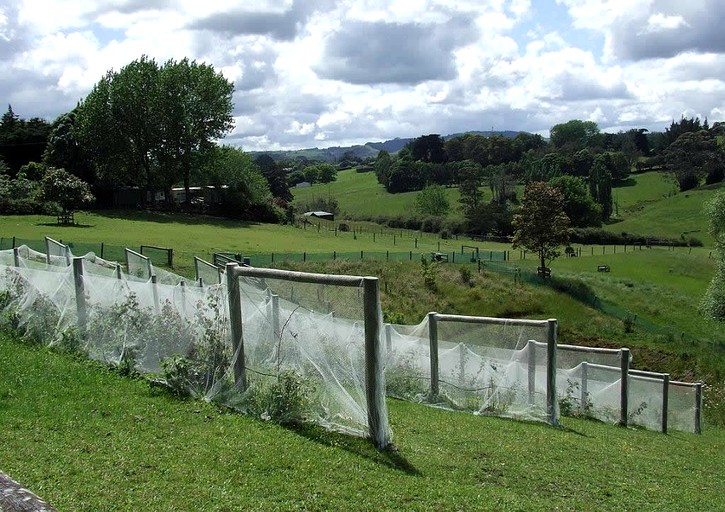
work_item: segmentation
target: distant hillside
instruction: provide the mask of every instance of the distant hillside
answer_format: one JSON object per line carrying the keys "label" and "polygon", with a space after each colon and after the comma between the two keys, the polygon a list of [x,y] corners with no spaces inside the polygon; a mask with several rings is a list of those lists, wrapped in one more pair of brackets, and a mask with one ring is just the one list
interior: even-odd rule
{"label": "distant hillside", "polygon": [[[297,150],[279,151],[263,151],[251,152],[252,155],[266,154],[272,157],[275,161],[284,160],[293,160],[300,157],[308,159],[335,163],[340,161],[345,153],[351,152],[357,157],[363,159],[377,156],[378,152],[383,150],[393,154],[399,151],[415,138],[396,138],[382,142],[367,142],[366,144],[343,147],[337,146],[325,148],[310,148]],[[443,135],[445,141],[468,133],[486,136],[497,135],[513,138],[520,132],[516,131],[472,131],[468,132]]]}

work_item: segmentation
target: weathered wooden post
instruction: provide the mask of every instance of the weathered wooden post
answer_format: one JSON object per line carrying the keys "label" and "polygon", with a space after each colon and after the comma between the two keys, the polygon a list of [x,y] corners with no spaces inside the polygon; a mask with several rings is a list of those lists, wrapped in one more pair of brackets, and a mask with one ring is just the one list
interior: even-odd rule
{"label": "weathered wooden post", "polygon": [[243,335],[243,325],[240,294],[239,279],[235,271],[239,263],[231,262],[226,264],[227,285],[230,325],[231,342],[234,356],[233,363],[233,371],[235,384],[240,392],[245,392],[247,387]]}
{"label": "weathered wooden post", "polygon": [[588,361],[581,362],[581,369],[580,404],[580,408],[585,414],[586,412],[588,400]]}
{"label": "weathered wooden post", "polygon": [[547,411],[550,424],[554,425],[558,425],[558,415],[556,386],[557,362],[556,358],[557,348],[557,335],[558,323],[556,319],[547,319],[547,380],[546,385]]}
{"label": "weathered wooden post", "polygon": [[271,310],[272,330],[275,341],[281,339],[280,322],[279,296],[276,294],[271,294]]}
{"label": "weathered wooden post", "polygon": [[439,373],[438,350],[438,329],[437,320],[435,311],[428,314],[429,346],[430,370],[431,376],[430,397],[435,400],[439,394]]}
{"label": "weathered wooden post", "polygon": [[620,382],[620,425],[627,426],[628,422],[629,387],[628,382],[630,358],[630,351],[627,347],[620,350],[620,365],[621,369]]}
{"label": "weathered wooden post", "polygon": [[21,267],[20,266],[20,259],[19,248],[17,247],[13,247],[13,258],[14,266],[17,268]]}
{"label": "weathered wooden post", "polygon": [[76,300],[78,323],[78,328],[82,335],[85,334],[87,323],[87,313],[86,306],[85,289],[83,277],[83,257],[73,257],[73,264],[74,283]]}
{"label": "weathered wooden post", "polygon": [[528,378],[528,382],[529,404],[532,405],[535,403],[535,384],[536,374],[535,376],[536,368],[536,342],[533,340],[529,340],[527,353],[528,363],[528,370],[527,374]]}
{"label": "weathered wooden post", "polygon": [[393,329],[391,324],[385,324],[385,329],[386,349],[389,355],[392,351],[392,329]]}
{"label": "weathered wooden post", "polygon": [[663,376],[662,403],[661,431],[666,434],[668,429],[668,408],[669,390],[670,376],[667,372]]}
{"label": "weathered wooden post", "polygon": [[151,281],[152,291],[154,306],[155,313],[158,315],[160,312],[160,306],[159,302],[158,289],[157,278],[156,274],[151,274]]}
{"label": "weathered wooden post", "polygon": [[702,433],[702,396],[703,386],[702,382],[695,383],[695,433],[700,434]]}
{"label": "weathered wooden post", "polygon": [[366,395],[368,411],[368,419],[369,431],[377,448],[382,449],[388,447],[390,443],[385,396],[385,389],[381,340],[381,318],[379,306],[380,300],[379,280],[374,277],[365,277],[363,280],[366,372]]}

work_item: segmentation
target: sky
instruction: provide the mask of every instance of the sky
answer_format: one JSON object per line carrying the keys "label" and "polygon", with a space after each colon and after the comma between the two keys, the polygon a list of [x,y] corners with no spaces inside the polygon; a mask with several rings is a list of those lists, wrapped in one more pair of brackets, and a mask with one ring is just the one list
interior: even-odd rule
{"label": "sky", "polygon": [[222,141],[252,151],[342,146],[434,133],[445,134],[476,130],[520,130],[547,135],[551,126],[573,119],[594,120],[604,132],[641,128],[659,132],[680,116],[725,120],[725,4],[720,0],[289,0],[224,1],[214,0],[0,0],[0,98],[22,118],[40,117],[49,121],[75,107],[109,69],[117,70],[145,54],[160,63],[185,57],[210,64],[234,84],[234,130]]}

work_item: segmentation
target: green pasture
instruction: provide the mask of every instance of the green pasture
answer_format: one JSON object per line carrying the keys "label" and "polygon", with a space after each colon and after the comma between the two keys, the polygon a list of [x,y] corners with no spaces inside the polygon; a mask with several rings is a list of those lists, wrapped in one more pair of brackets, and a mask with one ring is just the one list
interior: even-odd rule
{"label": "green pasture", "polygon": [[[415,214],[414,203],[417,192],[410,192],[394,194],[388,193],[382,185],[378,183],[374,172],[359,173],[352,169],[338,172],[336,181],[328,184],[315,184],[308,188],[293,188],[294,203],[298,205],[305,204],[317,198],[327,199],[332,198],[337,200],[343,217],[361,218],[411,216]],[[447,197],[451,205],[451,210],[449,214],[450,218],[460,218],[459,201],[460,195],[457,187],[446,188]],[[481,188],[485,200],[489,200],[491,196],[490,190]]]}
{"label": "green pasture", "polygon": [[671,174],[657,171],[638,174],[633,174],[626,180],[613,188],[613,198],[615,205],[615,215],[630,215],[645,207],[647,203],[655,202],[676,195],[679,189],[676,182]]}
{"label": "green pasture", "polygon": [[676,184],[669,175],[659,172],[651,172],[639,175],[633,175],[627,182],[634,185],[615,188],[613,194],[619,208],[614,217],[621,220],[606,225],[605,229],[615,232],[625,232],[633,234],[650,235],[676,239],[695,237],[709,247],[714,241],[708,232],[708,220],[703,214],[703,206],[724,184],[706,186],[684,192],[678,192]]}
{"label": "green pasture", "polygon": [[0,335],[0,458],[3,470],[61,510],[89,511],[248,510],[463,510],[714,510],[723,508],[721,455],[725,450],[725,430],[707,427],[702,435],[619,428],[592,421],[563,418],[564,428],[451,412],[390,399],[389,414],[397,450],[380,453],[367,441],[306,426],[286,427],[226,412],[208,403],[177,400],[139,380],[124,378],[98,364],[82,361]]}

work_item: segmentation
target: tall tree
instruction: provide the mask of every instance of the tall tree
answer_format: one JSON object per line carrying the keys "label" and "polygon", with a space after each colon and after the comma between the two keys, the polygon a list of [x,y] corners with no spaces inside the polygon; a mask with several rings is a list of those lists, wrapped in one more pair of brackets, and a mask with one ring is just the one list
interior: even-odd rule
{"label": "tall tree", "polygon": [[598,155],[595,159],[590,171],[589,180],[589,187],[592,198],[598,203],[601,209],[602,220],[606,221],[610,219],[613,209],[612,186],[612,176],[607,166],[607,158],[603,155]]}
{"label": "tall tree", "polygon": [[270,190],[273,196],[285,202],[291,201],[293,197],[289,189],[289,185],[286,173],[274,160],[272,157],[266,154],[260,154],[255,158],[254,162],[258,166],[269,185]]}
{"label": "tall tree", "polygon": [[20,167],[32,161],[41,161],[50,131],[50,126],[45,120],[38,118],[32,118],[28,120],[21,119],[13,110],[11,105],[8,105],[8,109],[0,119],[0,156],[5,162],[13,175],[18,171]]}
{"label": "tall tree", "polygon": [[183,58],[181,61],[168,60],[160,70],[159,81],[159,103],[162,121],[161,125],[162,141],[160,148],[160,161],[168,166],[167,172],[176,180],[181,176],[186,192],[187,202],[190,198],[189,190],[193,164],[198,153],[208,150],[215,140],[221,138],[233,128],[232,106],[232,97],[234,85],[214,70],[212,66]]}
{"label": "tall tree", "polygon": [[414,202],[416,211],[424,215],[443,216],[447,214],[450,209],[450,204],[445,192],[445,187],[438,185],[429,185],[416,194]]}
{"label": "tall tree", "polygon": [[715,240],[716,253],[718,261],[715,274],[708,288],[701,304],[702,311],[709,317],[720,322],[725,322],[725,190],[721,190],[716,196],[706,203],[705,209],[705,213],[709,221],[709,231]]}
{"label": "tall tree", "polygon": [[591,197],[590,192],[584,179],[580,177],[570,176],[561,176],[550,179],[549,184],[560,191],[563,196],[563,209],[573,227],[601,226],[601,208]]}
{"label": "tall tree", "polygon": [[376,157],[374,165],[374,169],[378,182],[387,188],[387,185],[389,181],[391,166],[392,168],[392,159],[389,153],[385,150],[381,150]]}
{"label": "tall tree", "polygon": [[538,255],[541,269],[547,267],[548,263],[560,255],[558,248],[568,242],[570,234],[570,222],[563,209],[563,203],[564,197],[560,191],[543,182],[533,182],[526,186],[520,210],[514,215],[513,222],[514,234],[512,246],[534,252]]}
{"label": "tall tree", "polygon": [[480,190],[482,184],[483,176],[482,168],[470,159],[461,163],[457,170],[459,186],[461,208],[465,217],[468,219],[483,201],[483,196]]}
{"label": "tall tree", "polygon": [[182,181],[188,190],[193,162],[219,138],[231,128],[231,93],[234,86],[209,66],[185,59],[179,62],[169,61],[160,67],[153,59],[143,56],[116,72],[110,71],[97,83],[78,109],[79,140],[95,166],[97,174],[104,180],[117,184],[136,185],[149,192],[162,190],[168,193],[175,183]]}
{"label": "tall tree", "polygon": [[596,123],[592,121],[572,120],[567,122],[555,125],[550,129],[550,138],[552,145],[556,148],[571,152],[575,152],[584,148],[593,146],[599,133],[599,129]]}
{"label": "tall tree", "polygon": [[679,185],[681,192],[697,187],[702,179],[715,170],[722,167],[725,154],[715,138],[703,129],[697,132],[685,132],[681,136],[664,151],[664,159],[667,167],[673,174]]}
{"label": "tall tree", "polygon": [[421,136],[413,140],[410,144],[410,148],[413,160],[434,163],[444,163],[448,160],[445,150],[443,138],[437,134],[431,134],[429,135]]}
{"label": "tall tree", "polygon": [[86,182],[92,185],[96,178],[91,164],[83,151],[78,139],[77,108],[67,113],[61,115],[52,123],[47,145],[43,157],[43,161],[48,167],[62,168]]}

